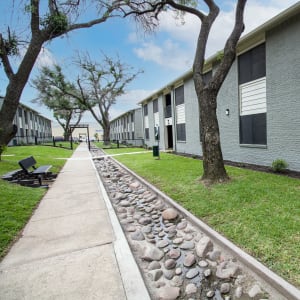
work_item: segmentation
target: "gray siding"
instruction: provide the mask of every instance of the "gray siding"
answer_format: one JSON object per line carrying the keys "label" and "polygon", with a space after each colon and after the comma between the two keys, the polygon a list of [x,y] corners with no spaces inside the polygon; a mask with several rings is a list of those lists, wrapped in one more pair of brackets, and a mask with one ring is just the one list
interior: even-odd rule
{"label": "gray siding", "polygon": [[282,158],[286,160],[289,164],[290,169],[300,170],[300,33],[300,19],[293,19],[267,34],[266,54],[267,62],[267,134],[268,150],[270,154],[265,158],[268,165],[273,159]]}
{"label": "gray siding", "polygon": [[[239,144],[239,106],[238,83],[237,61],[235,61],[220,91],[218,98],[218,116],[220,128],[222,149],[224,159],[234,161],[270,166],[273,160],[280,158],[285,159],[289,164],[289,169],[300,170],[300,93],[300,85],[295,83],[300,83],[300,74],[299,70],[300,66],[300,21],[289,21],[289,26],[283,25],[268,33],[266,37],[266,71],[267,93],[267,147],[261,147],[257,146],[247,147]],[[230,111],[230,115],[226,116],[225,111],[228,107]]]}

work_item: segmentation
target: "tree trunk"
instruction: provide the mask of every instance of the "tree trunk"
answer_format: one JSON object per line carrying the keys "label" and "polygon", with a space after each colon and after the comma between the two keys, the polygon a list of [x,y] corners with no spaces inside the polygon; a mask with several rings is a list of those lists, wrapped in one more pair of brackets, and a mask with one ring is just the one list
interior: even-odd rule
{"label": "tree trunk", "polygon": [[109,145],[110,143],[110,123],[108,122],[103,122],[103,135],[104,145]]}
{"label": "tree trunk", "polygon": [[9,83],[7,87],[5,96],[3,100],[3,104],[0,110],[0,145],[7,145],[17,132],[17,126],[13,124],[13,122],[20,100],[21,95],[25,86],[27,82],[32,69],[41,49],[43,42],[42,38],[37,38],[32,40],[21,63],[17,73],[9,78]]}
{"label": "tree trunk", "polygon": [[229,178],[225,170],[221,148],[220,139],[219,127],[216,112],[217,104],[216,106],[217,97],[217,93],[213,90],[206,88],[199,91],[198,99],[200,114],[200,120],[199,125],[202,144],[203,158],[203,165],[204,173],[201,179],[209,183],[220,182],[227,181]]}

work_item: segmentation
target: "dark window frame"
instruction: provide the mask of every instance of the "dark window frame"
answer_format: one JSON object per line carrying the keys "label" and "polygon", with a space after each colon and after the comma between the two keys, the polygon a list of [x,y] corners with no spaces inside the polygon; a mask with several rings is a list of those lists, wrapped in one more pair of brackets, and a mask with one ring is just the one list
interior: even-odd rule
{"label": "dark window frame", "polygon": [[182,85],[176,88],[175,89],[175,105],[177,106],[185,103],[184,100],[184,85]]}
{"label": "dark window frame", "polygon": [[176,131],[177,141],[182,142],[186,142],[186,124],[184,123],[180,123],[182,124],[176,124]]}

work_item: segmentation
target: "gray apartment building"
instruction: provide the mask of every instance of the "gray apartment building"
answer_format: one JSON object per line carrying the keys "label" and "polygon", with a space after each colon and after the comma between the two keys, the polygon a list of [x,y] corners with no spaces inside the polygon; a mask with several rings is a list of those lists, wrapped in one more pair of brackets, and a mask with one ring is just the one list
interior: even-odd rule
{"label": "gray apartment building", "polygon": [[[300,171],[300,1],[291,7],[243,37],[238,44],[237,56],[219,93],[217,101],[217,112],[219,123],[223,156],[225,160],[261,165],[270,166],[273,160],[280,158],[288,161],[289,169]],[[171,149],[176,152],[202,156],[199,128],[199,110],[191,70],[140,102],[142,109],[145,144],[150,147],[157,144],[156,139],[158,133],[160,138],[160,149]],[[212,76],[218,62],[217,54],[206,61],[204,69],[207,81]]]}
{"label": "gray apartment building", "polygon": [[119,143],[123,143],[130,144],[136,146],[142,146],[144,141],[143,131],[142,118],[141,108],[137,108],[126,112],[125,113],[110,121],[110,139],[113,141],[119,141]]}
{"label": "gray apartment building", "polygon": [[[10,141],[9,146],[13,145],[32,144],[44,142],[52,141],[52,133],[51,120],[47,118],[42,116],[36,111],[29,107],[25,105],[20,103],[19,105],[13,122],[18,128],[16,136]],[[3,97],[0,97],[0,109],[3,101]]]}

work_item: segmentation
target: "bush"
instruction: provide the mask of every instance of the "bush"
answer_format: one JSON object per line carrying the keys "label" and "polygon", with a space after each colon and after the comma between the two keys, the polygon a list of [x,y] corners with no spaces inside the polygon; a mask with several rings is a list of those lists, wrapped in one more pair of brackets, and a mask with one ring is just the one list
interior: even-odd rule
{"label": "bush", "polygon": [[288,166],[288,164],[285,160],[281,159],[277,159],[272,162],[272,168],[274,172],[281,172],[285,170]]}

